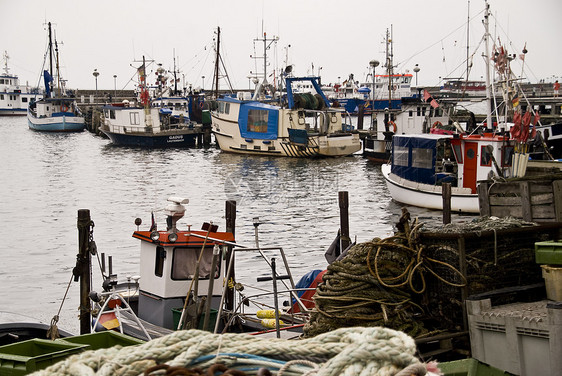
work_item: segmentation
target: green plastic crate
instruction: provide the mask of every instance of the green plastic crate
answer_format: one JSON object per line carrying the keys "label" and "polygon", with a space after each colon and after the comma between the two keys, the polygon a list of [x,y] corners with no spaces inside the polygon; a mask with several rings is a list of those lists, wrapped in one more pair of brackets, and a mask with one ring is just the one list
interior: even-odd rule
{"label": "green plastic crate", "polygon": [[475,359],[471,358],[441,363],[437,364],[444,376],[499,376],[512,375],[509,373],[498,369]]}
{"label": "green plastic crate", "polygon": [[542,242],[535,242],[535,259],[537,264],[562,265],[562,241],[546,241]]}
{"label": "green plastic crate", "polygon": [[[210,309],[210,317],[208,325],[207,330],[213,332],[216,324],[217,317],[218,311],[215,309]],[[174,328],[173,326],[173,330],[177,329],[181,316],[182,308],[178,308],[176,309],[172,309]],[[198,329],[202,330],[204,322],[205,314],[202,314],[199,321],[198,325]]]}
{"label": "green plastic crate", "polygon": [[88,349],[95,350],[102,348],[109,348],[118,345],[123,347],[142,344],[146,342],[139,339],[114,331],[105,331],[101,332],[93,333],[63,338],[56,340],[70,343],[88,345]]}
{"label": "green plastic crate", "polygon": [[88,345],[70,343],[62,341],[52,341],[44,339],[33,339],[3,346],[0,347],[0,375],[6,376],[25,375],[48,367],[70,356],[87,349]]}

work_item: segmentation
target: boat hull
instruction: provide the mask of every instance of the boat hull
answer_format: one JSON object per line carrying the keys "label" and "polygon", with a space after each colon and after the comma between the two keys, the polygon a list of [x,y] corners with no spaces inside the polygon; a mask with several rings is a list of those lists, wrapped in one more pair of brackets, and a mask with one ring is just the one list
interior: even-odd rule
{"label": "boat hull", "polygon": [[28,124],[29,128],[36,131],[53,132],[80,132],[84,130],[85,126],[84,118],[82,117],[62,115],[49,117],[44,117],[38,118],[28,113]]}
{"label": "boat hull", "polygon": [[102,128],[100,129],[111,141],[114,145],[125,146],[155,148],[169,148],[192,147],[196,147],[197,133],[168,133],[159,135],[157,134],[127,134],[111,132]]}
{"label": "boat hull", "polygon": [[[393,200],[404,204],[436,210],[443,210],[443,202],[441,186],[433,186],[428,184],[414,183],[397,177],[391,173],[391,164],[382,164],[381,169],[388,189]],[[454,188],[451,197],[451,211],[476,214],[480,213],[479,206],[478,194],[469,193],[470,189],[458,189]]]}
{"label": "boat hull", "polygon": [[27,112],[28,111],[24,108],[19,109],[15,108],[9,108],[11,109],[5,108],[0,108],[0,116],[25,116]]}

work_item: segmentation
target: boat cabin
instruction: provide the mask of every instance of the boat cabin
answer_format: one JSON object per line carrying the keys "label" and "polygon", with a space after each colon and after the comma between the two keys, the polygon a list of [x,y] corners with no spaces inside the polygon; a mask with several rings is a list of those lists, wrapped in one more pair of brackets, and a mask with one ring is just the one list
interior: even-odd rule
{"label": "boat cabin", "polygon": [[[234,242],[234,235],[229,232],[217,232],[217,226],[211,225],[206,226],[204,231],[180,230],[176,227],[176,223],[184,214],[187,200],[177,199],[170,204],[166,210],[168,217],[168,228],[164,230],[135,231],[133,237],[141,240],[140,257],[140,273],[142,277],[139,281],[138,318],[171,330],[174,324],[172,310],[183,307],[185,299],[196,274],[196,266],[199,259],[199,267],[197,289],[192,288],[192,294],[199,296],[207,296],[211,278],[211,267],[214,247],[224,247],[223,241]],[[212,307],[217,309],[222,291],[222,276],[225,266],[223,261],[219,261],[213,275],[213,279],[221,279],[213,284],[212,296],[219,299],[213,299]],[[168,201],[175,199],[170,197]]]}
{"label": "boat cabin", "polygon": [[393,139],[391,172],[399,177],[412,182],[431,185],[441,185],[446,181],[454,187],[469,189],[472,194],[476,194],[477,181],[488,179],[491,174],[505,177],[507,173],[507,168],[511,166],[514,149],[507,136],[485,133],[481,135],[445,135],[431,134],[409,135],[395,135]]}

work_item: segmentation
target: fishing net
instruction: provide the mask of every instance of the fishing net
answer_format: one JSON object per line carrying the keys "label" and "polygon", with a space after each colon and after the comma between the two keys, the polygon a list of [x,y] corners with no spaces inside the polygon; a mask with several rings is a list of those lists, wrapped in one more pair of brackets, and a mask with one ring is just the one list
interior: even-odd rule
{"label": "fishing net", "polygon": [[457,225],[449,225],[422,230],[425,225],[411,220],[406,210],[397,226],[398,231],[394,236],[384,239],[376,238],[370,241],[353,246],[346,255],[329,265],[314,297],[316,305],[304,330],[306,336],[312,336],[342,327],[359,326],[382,326],[403,331],[413,337],[418,338],[449,330],[460,330],[463,326],[463,299],[470,295],[510,286],[519,286],[542,281],[540,268],[534,261],[534,243],[553,237],[552,232],[539,230],[536,224],[509,218],[498,219],[480,218],[468,223]]}

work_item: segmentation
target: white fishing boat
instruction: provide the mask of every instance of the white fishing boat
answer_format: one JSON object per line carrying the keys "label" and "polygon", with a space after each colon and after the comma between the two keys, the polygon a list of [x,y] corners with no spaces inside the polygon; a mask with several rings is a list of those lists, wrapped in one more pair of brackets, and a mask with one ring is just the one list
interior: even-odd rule
{"label": "white fishing boat", "polygon": [[[48,52],[45,57],[49,56],[49,71],[45,70],[43,75],[45,86],[45,94],[43,98],[37,101],[32,100],[29,104],[27,111],[28,124],[30,129],[38,131],[57,132],[76,132],[83,131],[85,127],[84,118],[78,107],[75,99],[71,93],[67,92],[65,85],[65,81],[61,78],[59,69],[58,46],[56,39],[54,49],[51,34],[51,22],[48,26],[49,37]],[[56,59],[56,67],[53,66],[53,51]]]}
{"label": "white fishing boat", "polygon": [[430,134],[408,135],[394,135],[392,143],[392,155],[390,163],[384,164],[380,167],[393,200],[408,205],[443,210],[442,183],[451,183],[451,210],[456,212],[479,213],[479,205],[477,189],[477,181],[487,179],[492,175],[506,177],[512,164],[514,149],[508,136],[489,133],[470,135],[446,135]]}
{"label": "white fishing boat", "polygon": [[39,92],[37,88],[32,88],[28,85],[21,85],[18,76],[10,73],[8,65],[9,56],[6,50],[3,55],[4,65],[4,70],[2,74],[0,74],[0,116],[9,115],[26,115],[28,105],[31,101]]}
{"label": "white fishing boat", "polygon": [[[343,122],[345,111],[332,106],[319,85],[320,78],[312,76],[302,77],[293,77],[290,71],[286,70],[282,75],[285,88],[280,90],[267,82],[267,42],[272,42],[278,39],[267,39],[264,32],[264,54],[263,79],[256,87],[253,96],[249,93],[239,93],[234,97],[218,97],[216,108],[212,113],[212,129],[217,143],[221,150],[235,153],[274,156],[298,157],[345,156],[355,153],[361,149],[359,134]],[[301,92],[304,87],[308,88],[311,92]]]}
{"label": "white fishing boat", "polygon": [[[166,226],[162,230],[158,225],[154,214],[144,230],[139,229],[142,223],[140,217],[135,220],[136,229],[132,236],[139,241],[140,270],[138,276],[131,276],[120,284],[109,263],[109,271],[105,267],[105,256],[101,261],[102,273],[104,277],[103,292],[82,291],[86,299],[92,299],[94,318],[83,318],[84,325],[92,331],[116,330],[140,339],[148,340],[168,334],[177,329],[199,328],[213,332],[250,332],[257,334],[291,337],[299,335],[314,303],[311,298],[297,292],[312,290],[295,283],[285,254],[282,247],[260,247],[258,237],[259,218],[254,219],[256,247],[248,247],[236,243],[234,236],[235,202],[227,202],[225,215],[227,219],[226,231],[218,231],[218,224],[204,223],[200,230],[193,230],[191,225],[183,225],[179,222],[184,215],[189,200],[179,197],[169,197],[167,207],[163,210],[166,215]],[[261,263],[264,267],[257,280],[259,286],[237,284],[235,263],[239,256],[252,258],[252,262]],[[89,271],[85,270],[81,278],[89,278]],[[281,299],[289,304],[284,308],[280,307]],[[80,232],[79,237],[92,230],[88,226],[85,233]]]}
{"label": "white fishing boat", "polygon": [[[218,99],[218,109],[212,113],[212,129],[217,143],[222,150],[236,153],[294,157],[345,156],[360,151],[361,145],[358,133],[350,130],[342,123],[343,110],[330,108],[330,104],[318,85],[318,77],[287,77],[286,81],[287,85],[287,106],[261,101],[227,97]],[[292,94],[292,82],[303,80],[311,82],[317,90],[317,95],[307,94]]]}

